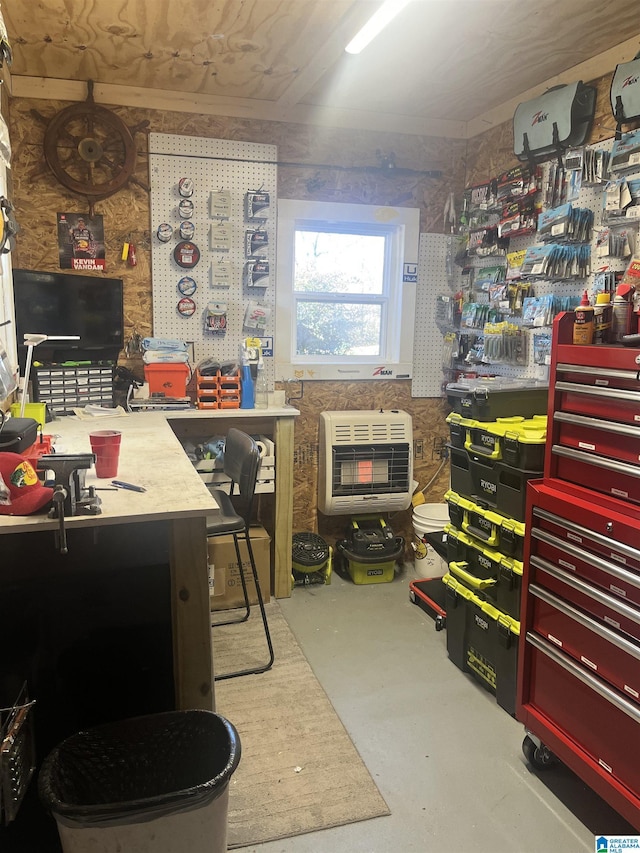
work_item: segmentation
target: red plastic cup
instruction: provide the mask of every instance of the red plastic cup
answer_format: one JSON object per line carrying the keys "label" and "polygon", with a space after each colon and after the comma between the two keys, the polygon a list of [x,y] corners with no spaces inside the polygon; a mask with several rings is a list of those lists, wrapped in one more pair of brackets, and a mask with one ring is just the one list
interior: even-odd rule
{"label": "red plastic cup", "polygon": [[89,438],[92,450],[96,457],[95,464],[96,476],[101,479],[112,478],[116,476],[118,472],[119,454],[121,439],[121,432],[113,430],[103,430],[90,433]]}

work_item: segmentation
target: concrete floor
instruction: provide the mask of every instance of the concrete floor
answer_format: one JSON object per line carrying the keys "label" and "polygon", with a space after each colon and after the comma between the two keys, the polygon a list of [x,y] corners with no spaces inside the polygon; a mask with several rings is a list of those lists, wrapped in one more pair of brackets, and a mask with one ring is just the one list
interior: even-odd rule
{"label": "concrete floor", "polygon": [[282,611],[391,810],[392,815],[243,849],[247,853],[420,853],[523,853],[595,851],[595,835],[636,834],[634,830],[562,764],[538,774],[529,769],[522,754],[523,727],[496,703],[493,696],[447,658],[446,632],[436,632],[433,620],[409,599],[409,582],[415,578],[413,565],[407,565],[391,583],[356,585],[334,573],[331,585],[294,588],[291,599],[280,600]]}

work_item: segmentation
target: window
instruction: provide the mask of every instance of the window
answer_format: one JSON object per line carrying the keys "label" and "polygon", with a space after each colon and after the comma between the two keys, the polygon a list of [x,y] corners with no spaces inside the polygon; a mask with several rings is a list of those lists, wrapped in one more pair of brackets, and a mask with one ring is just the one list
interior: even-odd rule
{"label": "window", "polygon": [[276,342],[277,378],[333,379],[367,379],[411,376],[415,298],[415,272],[418,250],[419,212],[413,209],[281,200],[278,205],[278,253]]}

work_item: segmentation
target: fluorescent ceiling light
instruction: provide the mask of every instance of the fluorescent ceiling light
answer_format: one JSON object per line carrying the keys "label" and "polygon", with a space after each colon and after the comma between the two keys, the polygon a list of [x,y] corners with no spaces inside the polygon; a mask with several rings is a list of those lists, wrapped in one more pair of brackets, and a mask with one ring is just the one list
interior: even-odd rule
{"label": "fluorescent ceiling light", "polygon": [[390,22],[411,0],[386,0],[345,48],[346,52],[352,54],[359,54]]}

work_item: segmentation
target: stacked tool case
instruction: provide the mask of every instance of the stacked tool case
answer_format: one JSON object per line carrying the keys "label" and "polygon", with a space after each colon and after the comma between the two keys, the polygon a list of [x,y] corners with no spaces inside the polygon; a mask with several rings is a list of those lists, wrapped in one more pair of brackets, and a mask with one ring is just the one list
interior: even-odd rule
{"label": "stacked tool case", "polygon": [[520,629],[520,605],[525,534],[525,493],[528,480],[542,477],[547,425],[547,387],[521,382],[499,381],[447,386],[447,394],[455,410],[447,418],[450,434],[451,470],[451,488],[445,496],[449,509],[450,524],[446,527],[449,570],[443,579],[446,589],[447,650],[450,658],[460,669],[470,673],[495,694],[498,704],[511,714],[515,713],[517,659]]}
{"label": "stacked tool case", "polygon": [[550,385],[549,422],[544,479],[529,484],[528,489],[516,716],[529,731],[522,748],[535,766],[541,767],[557,756],[640,831],[640,765],[636,757],[640,729],[640,429],[640,350],[618,346],[572,346],[572,314],[563,314],[554,323]]}

